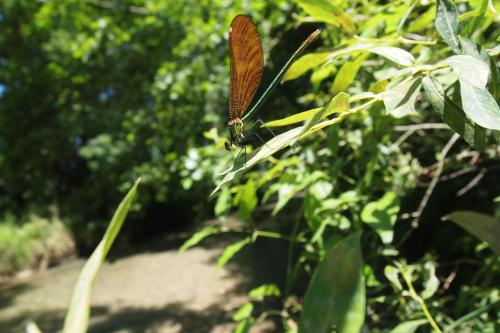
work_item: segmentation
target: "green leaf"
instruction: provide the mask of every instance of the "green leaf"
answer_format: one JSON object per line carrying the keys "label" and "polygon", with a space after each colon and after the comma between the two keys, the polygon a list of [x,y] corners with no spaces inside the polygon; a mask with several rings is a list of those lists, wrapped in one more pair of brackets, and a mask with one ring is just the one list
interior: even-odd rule
{"label": "green leaf", "polygon": [[215,211],[215,215],[219,217],[225,215],[231,210],[232,204],[232,199],[231,192],[227,187],[222,190],[222,191],[217,200],[214,210]]}
{"label": "green leaf", "polygon": [[354,60],[344,63],[337,73],[334,81],[330,91],[334,96],[338,93],[346,90],[351,84],[354,80],[360,68],[364,61],[368,56],[368,54],[364,53],[360,55]]}
{"label": "green leaf", "polygon": [[281,119],[268,122],[267,122],[261,126],[263,127],[276,127],[285,126],[297,123],[300,123],[312,117],[323,110],[323,108],[319,107],[321,108],[316,108],[298,113],[295,114]]}
{"label": "green leaf", "polygon": [[455,55],[457,56],[452,56],[446,59],[443,63],[450,65],[461,83],[463,82],[470,85],[480,88],[485,88],[488,81],[489,71],[489,66],[485,62],[478,58],[473,56],[467,55]]}
{"label": "green leaf", "polygon": [[343,10],[336,6],[330,1],[326,0],[299,0],[298,2],[299,6],[303,8],[305,12],[311,16],[316,20],[325,22],[341,28],[345,33],[350,34],[355,34],[355,28],[354,23],[350,16],[346,14]]}
{"label": "green leaf", "polygon": [[439,280],[436,275],[435,272],[435,267],[433,263],[428,261],[424,265],[424,276],[425,280],[423,284],[424,288],[421,292],[421,296],[423,299],[427,299],[433,296],[437,290],[439,286]]}
{"label": "green leaf", "polygon": [[485,214],[472,211],[456,211],[442,218],[445,220],[450,220],[459,225],[467,231],[481,240],[487,243],[497,255],[500,255],[500,222],[496,220],[491,216]]}
{"label": "green leaf", "polygon": [[400,48],[388,46],[374,46],[376,47],[371,47],[366,50],[371,51],[369,52],[375,53],[384,57],[402,66],[408,67],[414,65],[415,60],[412,54]]}
{"label": "green leaf", "polygon": [[274,284],[265,284],[253,289],[249,292],[249,296],[253,298],[258,300],[262,300],[266,297],[270,297],[271,296],[276,297],[280,297],[281,293],[279,287]]}
{"label": "green leaf", "polygon": [[253,211],[257,205],[258,201],[255,183],[253,179],[249,179],[243,188],[239,193],[238,200],[238,215],[240,219],[245,220],[250,220]]}
{"label": "green leaf", "polygon": [[366,205],[362,211],[361,215],[361,219],[375,230],[382,240],[384,244],[389,244],[392,242],[394,233],[393,228],[396,221],[400,206],[398,195],[394,192],[387,192],[382,198],[377,201],[371,202]]}
{"label": "green leaf", "polygon": [[318,171],[316,171],[311,174],[307,174],[307,176],[302,179],[299,184],[291,184],[285,183],[280,186],[278,193],[278,201],[272,212],[273,216],[277,214],[280,210],[284,208],[287,203],[298,193],[302,191],[312,183],[316,182],[320,178],[324,177],[324,174]]}
{"label": "green leaf", "polygon": [[[321,118],[325,118],[334,113],[340,113],[349,111],[350,105],[350,97],[348,93],[341,92],[332,98],[326,110],[323,113],[323,108],[317,108],[302,112],[279,120],[273,121],[263,124],[263,127],[273,127],[290,125],[296,123],[302,122],[315,117],[319,114],[321,114]],[[298,136],[300,137],[305,131],[303,130]]]}
{"label": "green leaf", "polygon": [[214,195],[223,185],[233,180],[239,175],[259,162],[267,158],[290,144],[300,133],[302,129],[302,126],[300,126],[276,136],[261,147],[244,165],[240,166],[233,165],[233,168],[227,172],[222,180],[212,192],[210,196]]}
{"label": "green leaf", "polygon": [[484,128],[481,127],[470,121],[464,114],[461,108],[446,96],[440,83],[431,75],[423,77],[422,82],[425,95],[431,104],[433,108],[440,116],[442,120],[456,132],[470,145],[479,150],[483,150],[486,146],[486,134]]}
{"label": "green leaf", "polygon": [[362,271],[363,265],[360,246],[361,232],[356,232],[343,240],[327,253],[323,261],[319,264],[312,277],[304,297],[304,305],[300,321],[299,333],[326,333],[331,332],[331,328],[335,325],[337,333],[359,333],[363,325],[365,314],[365,290],[364,279]]}
{"label": "green leaf", "polygon": [[469,36],[475,31],[483,19],[486,12],[488,8],[488,4],[490,0],[482,0],[478,12],[477,10],[477,15],[470,21],[468,23],[465,27],[463,33],[464,35]]}
{"label": "green leaf", "polygon": [[464,82],[460,82],[460,89],[463,108],[468,117],[481,126],[489,129],[500,130],[500,108],[489,92],[485,89],[470,85]]}
{"label": "green leaf", "polygon": [[411,80],[405,81],[387,90],[383,94],[383,100],[386,110],[386,112],[396,118],[400,118],[405,116],[417,114],[414,107],[416,99],[418,95],[421,83],[421,78],[416,78]]}
{"label": "green leaf", "polygon": [[460,53],[460,50],[458,38],[459,27],[458,18],[458,14],[457,9],[455,5],[452,0],[437,0],[436,18],[435,19],[436,28],[443,39],[457,55]]}
{"label": "green leaf", "polygon": [[217,268],[221,268],[238,252],[252,241],[250,237],[248,237],[241,240],[226,247],[226,248],[223,253],[219,258],[217,264]]}
{"label": "green leaf", "polygon": [[401,323],[389,332],[391,333],[413,333],[422,325],[426,324],[428,320],[424,319],[420,319],[418,320],[414,320]]}
{"label": "green leaf", "polygon": [[403,290],[402,284],[401,283],[399,279],[399,269],[395,267],[392,265],[386,265],[384,268],[384,274],[386,277],[392,284],[395,288],[399,290]]}
{"label": "green leaf", "polygon": [[90,306],[91,290],[97,274],[104,260],[119,232],[128,213],[130,207],[136,195],[141,179],[139,178],[119,205],[114,214],[102,239],[82,269],[74,289],[68,311],[65,318],[64,324],[63,333],[83,333],[87,332],[88,324],[90,313]]}
{"label": "green leaf", "polygon": [[243,304],[233,316],[233,320],[238,321],[251,317],[252,312],[254,308],[254,305],[250,302],[246,302],[248,303]]}
{"label": "green leaf", "polygon": [[194,234],[187,240],[182,245],[178,251],[183,252],[192,247],[195,246],[208,236],[215,234],[220,233],[220,229],[214,226],[207,226],[205,227]]}
{"label": "green leaf", "polygon": [[299,77],[309,70],[323,63],[327,60],[331,53],[332,52],[322,52],[320,53],[313,53],[307,54],[301,57],[294,62],[288,70],[282,79],[282,82],[295,79]]}
{"label": "green leaf", "polygon": [[252,325],[254,324],[255,320],[254,318],[246,318],[238,324],[234,331],[234,333],[247,333],[249,332]]}

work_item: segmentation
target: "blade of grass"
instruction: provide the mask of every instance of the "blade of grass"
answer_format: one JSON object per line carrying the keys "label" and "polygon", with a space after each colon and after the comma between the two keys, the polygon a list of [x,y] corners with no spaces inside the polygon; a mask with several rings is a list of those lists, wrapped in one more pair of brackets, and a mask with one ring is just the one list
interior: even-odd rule
{"label": "blade of grass", "polygon": [[65,318],[63,333],[83,333],[87,331],[90,314],[90,304],[91,290],[97,274],[118,233],[121,228],[136,194],[141,179],[139,178],[119,205],[113,216],[111,221],[102,239],[84,266],[76,283],[69,308]]}

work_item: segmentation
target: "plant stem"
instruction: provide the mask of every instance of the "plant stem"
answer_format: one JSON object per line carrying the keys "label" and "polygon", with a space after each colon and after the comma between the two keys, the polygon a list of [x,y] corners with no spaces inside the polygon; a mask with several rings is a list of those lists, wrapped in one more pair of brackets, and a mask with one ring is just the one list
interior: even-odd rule
{"label": "plant stem", "polygon": [[408,287],[408,291],[410,295],[421,307],[426,317],[430,324],[436,332],[441,333],[442,333],[442,331],[434,320],[424,301],[416,292],[412,284],[411,279],[407,274],[404,268],[405,267],[400,266],[399,270]]}

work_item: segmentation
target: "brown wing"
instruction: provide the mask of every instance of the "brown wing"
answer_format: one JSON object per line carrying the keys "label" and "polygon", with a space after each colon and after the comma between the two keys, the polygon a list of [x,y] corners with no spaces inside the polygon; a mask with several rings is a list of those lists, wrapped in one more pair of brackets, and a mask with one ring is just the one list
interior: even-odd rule
{"label": "brown wing", "polygon": [[231,74],[229,100],[229,119],[232,120],[241,116],[248,108],[255,94],[260,82],[263,71],[263,51],[261,41],[257,30],[253,22],[248,16],[238,15],[232,21],[229,35],[230,51]]}

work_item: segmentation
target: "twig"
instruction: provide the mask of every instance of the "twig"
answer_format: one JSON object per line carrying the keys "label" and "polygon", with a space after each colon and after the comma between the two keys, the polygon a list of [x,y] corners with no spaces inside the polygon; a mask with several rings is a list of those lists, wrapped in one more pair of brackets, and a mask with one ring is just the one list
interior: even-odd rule
{"label": "twig", "polygon": [[401,131],[406,132],[392,145],[394,146],[398,146],[402,143],[410,136],[414,133],[419,130],[434,129],[449,129],[449,128],[446,124],[442,123],[426,123],[422,124],[409,125],[401,126],[395,126],[394,129],[396,131]]}
{"label": "twig", "polygon": [[462,196],[479,183],[479,181],[483,178],[486,173],[487,169],[483,168],[482,168],[478,174],[465,186],[457,192],[457,196]]}
{"label": "twig", "polygon": [[396,131],[402,131],[402,132],[411,130],[415,131],[419,130],[432,129],[449,129],[448,125],[444,123],[424,123],[422,124],[407,125],[399,126],[395,126],[394,129]]}
{"label": "twig", "polygon": [[420,203],[418,208],[414,214],[411,215],[415,217],[411,223],[411,227],[402,238],[397,246],[398,248],[408,239],[415,229],[419,227],[420,218],[438,182],[444,167],[445,161],[446,156],[452,147],[459,138],[460,137],[456,132],[447,143],[442,150],[440,154],[440,159],[438,163],[438,166],[434,174],[429,186],[426,191]]}

